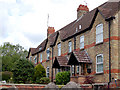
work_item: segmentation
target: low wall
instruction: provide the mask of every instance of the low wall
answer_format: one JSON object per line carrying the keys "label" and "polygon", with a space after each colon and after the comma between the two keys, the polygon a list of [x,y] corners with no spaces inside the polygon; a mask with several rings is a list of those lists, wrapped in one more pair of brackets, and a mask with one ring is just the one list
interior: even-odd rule
{"label": "low wall", "polygon": [[39,89],[41,88],[41,89],[45,87],[47,85],[37,84],[0,84],[0,89],[4,89],[9,88],[21,90],[19,89],[34,89],[32,88],[36,89],[34,88]]}

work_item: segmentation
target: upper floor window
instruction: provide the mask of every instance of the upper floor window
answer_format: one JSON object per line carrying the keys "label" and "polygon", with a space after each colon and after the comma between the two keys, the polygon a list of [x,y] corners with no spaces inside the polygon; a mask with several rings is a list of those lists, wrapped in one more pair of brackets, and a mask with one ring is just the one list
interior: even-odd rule
{"label": "upper floor window", "polygon": [[40,62],[42,62],[42,54],[40,54]]}
{"label": "upper floor window", "polygon": [[35,56],[34,61],[35,59],[35,64],[37,64],[37,56]]}
{"label": "upper floor window", "polygon": [[62,55],[61,54],[61,43],[59,43],[58,46],[58,56]]}
{"label": "upper floor window", "polygon": [[100,24],[96,26],[96,44],[99,43],[103,42],[103,24]]}
{"label": "upper floor window", "polygon": [[103,54],[100,54],[96,56],[96,73],[102,73],[103,71]]}
{"label": "upper floor window", "polygon": [[68,47],[70,53],[72,50],[72,42],[70,40],[69,43],[68,42],[69,46],[69,49]]}
{"label": "upper floor window", "polygon": [[49,67],[47,67],[46,70],[46,76],[49,77]]}
{"label": "upper floor window", "polygon": [[30,62],[32,60],[32,56],[30,56]]}
{"label": "upper floor window", "polygon": [[47,52],[47,60],[51,59],[50,58],[50,51],[48,47]]}
{"label": "upper floor window", "polygon": [[81,36],[80,39],[80,49],[84,48],[84,36]]}

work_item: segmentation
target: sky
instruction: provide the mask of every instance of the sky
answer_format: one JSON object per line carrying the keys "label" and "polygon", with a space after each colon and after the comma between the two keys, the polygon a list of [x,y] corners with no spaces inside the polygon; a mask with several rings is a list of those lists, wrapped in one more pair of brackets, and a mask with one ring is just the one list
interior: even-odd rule
{"label": "sky", "polygon": [[[77,9],[80,4],[87,5],[90,11],[107,1],[109,0],[0,0],[0,45],[1,45],[5,42],[9,42],[12,44],[19,44],[22,46],[27,50],[29,50],[30,47],[36,48],[43,40],[47,38],[47,25],[55,28],[56,31],[60,29],[66,25],[73,21],[77,18]],[[49,14],[49,18],[48,20],[48,16]]]}

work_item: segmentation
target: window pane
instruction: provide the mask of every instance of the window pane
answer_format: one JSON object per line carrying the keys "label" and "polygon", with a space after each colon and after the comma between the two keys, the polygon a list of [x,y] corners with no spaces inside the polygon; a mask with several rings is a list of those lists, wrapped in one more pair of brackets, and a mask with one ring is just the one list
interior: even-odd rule
{"label": "window pane", "polygon": [[69,49],[68,47],[70,53],[72,50],[72,42],[70,40],[69,45]]}
{"label": "window pane", "polygon": [[97,72],[103,72],[103,64],[98,64],[97,67]]}
{"label": "window pane", "polygon": [[103,62],[102,56],[97,56],[97,63],[102,62]]}

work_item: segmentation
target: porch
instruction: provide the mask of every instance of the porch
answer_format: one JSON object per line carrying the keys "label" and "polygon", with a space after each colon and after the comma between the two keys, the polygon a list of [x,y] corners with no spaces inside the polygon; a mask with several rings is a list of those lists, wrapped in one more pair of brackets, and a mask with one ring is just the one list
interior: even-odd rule
{"label": "porch", "polygon": [[70,80],[76,82],[77,83],[84,84],[88,84],[93,83],[94,79],[93,81],[93,77],[94,76],[90,75],[91,71],[92,60],[90,59],[86,51],[73,51],[70,56],[68,63],[69,66],[70,64],[70,70],[71,76]]}

